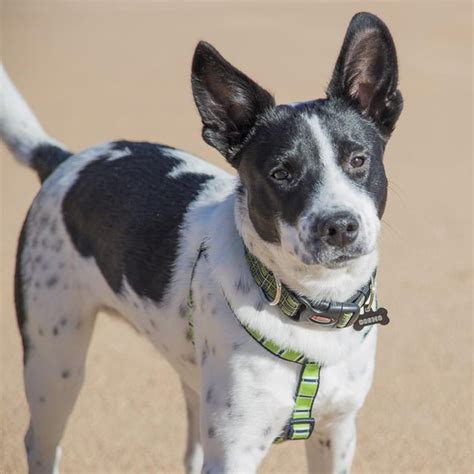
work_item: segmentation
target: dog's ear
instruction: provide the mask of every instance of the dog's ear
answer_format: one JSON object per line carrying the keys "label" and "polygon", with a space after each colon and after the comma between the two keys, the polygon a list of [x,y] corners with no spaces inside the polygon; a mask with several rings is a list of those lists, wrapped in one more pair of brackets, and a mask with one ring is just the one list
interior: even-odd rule
{"label": "dog's ear", "polygon": [[371,118],[387,138],[392,131],[403,107],[403,99],[397,88],[398,82],[398,69],[396,51],[392,37],[386,25],[377,17],[369,13],[358,13],[351,19],[327,92],[328,98],[341,98],[350,102],[364,115]]}
{"label": "dog's ear", "polygon": [[202,135],[204,140],[220,152],[231,162],[236,153],[255,123],[259,115],[275,104],[272,95],[257,84],[223,58],[215,48],[202,40],[197,46],[194,55],[192,67],[192,85],[193,95],[203,123]]}

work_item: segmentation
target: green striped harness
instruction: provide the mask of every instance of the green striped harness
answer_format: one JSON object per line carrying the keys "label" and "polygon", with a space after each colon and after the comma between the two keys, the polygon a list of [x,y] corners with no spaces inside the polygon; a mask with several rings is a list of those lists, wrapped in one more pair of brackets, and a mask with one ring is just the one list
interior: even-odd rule
{"label": "green striped harness", "polygon": [[[319,325],[334,328],[344,328],[356,323],[359,316],[374,309],[376,305],[374,276],[365,287],[360,290],[347,302],[343,303],[323,302],[315,304],[297,295],[280,282],[280,280],[255,257],[246,250],[246,256],[250,271],[256,283],[260,288],[268,304],[278,306],[284,315],[295,321],[306,319]],[[282,349],[272,341],[265,338],[257,331],[238,320],[247,333],[263,347],[272,354],[284,360],[301,365],[298,384],[296,390],[294,408],[288,423],[280,435],[273,442],[280,443],[286,440],[304,440],[310,437],[314,429],[315,421],[312,417],[312,408],[318,392],[321,368],[321,364],[317,362],[308,360],[302,353],[289,349]],[[194,344],[192,281],[198,261],[205,250],[202,244],[192,269],[190,287],[188,299],[188,333]]]}

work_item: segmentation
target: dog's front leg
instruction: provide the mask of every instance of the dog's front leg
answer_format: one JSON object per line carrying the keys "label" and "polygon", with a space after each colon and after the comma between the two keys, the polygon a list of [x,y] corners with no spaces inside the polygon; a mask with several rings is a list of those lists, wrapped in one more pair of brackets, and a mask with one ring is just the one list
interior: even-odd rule
{"label": "dog's front leg", "polygon": [[267,355],[254,341],[250,340],[251,349],[245,348],[245,344],[235,343],[235,356],[225,360],[222,347],[214,347],[211,341],[203,346],[201,389],[201,436],[204,452],[203,474],[255,473],[259,465],[275,439],[280,433],[293,408],[293,394],[298,372],[290,363],[276,361],[272,354]]}
{"label": "dog's front leg", "polygon": [[312,437],[305,442],[308,465],[308,472],[320,474],[350,474],[352,463],[356,445],[356,435],[355,414],[351,414],[335,422],[329,427],[321,432],[314,433]]}
{"label": "dog's front leg", "polygon": [[194,390],[184,383],[182,383],[183,393],[185,398],[188,424],[187,443],[186,451],[184,459],[186,474],[198,474],[201,472],[203,463],[203,452],[200,437],[199,397],[197,393]]}
{"label": "dog's front leg", "polygon": [[[216,383],[210,381],[203,386],[201,409],[201,436],[204,452],[203,474],[221,474],[240,473],[251,474],[256,472],[259,465],[272,443],[273,438],[269,433],[273,421],[270,416],[258,416],[253,410],[259,411],[260,402],[248,397],[247,406],[243,406],[240,402],[232,398],[231,393],[227,385],[220,380]],[[251,388],[249,388],[249,394],[256,392]],[[264,407],[260,407],[264,413]]]}

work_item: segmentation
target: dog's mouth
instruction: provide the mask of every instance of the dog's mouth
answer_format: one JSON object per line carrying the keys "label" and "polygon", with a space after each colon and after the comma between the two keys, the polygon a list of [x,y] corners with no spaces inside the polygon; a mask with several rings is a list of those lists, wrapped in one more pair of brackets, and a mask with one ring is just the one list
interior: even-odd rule
{"label": "dog's mouth", "polygon": [[327,262],[326,262],[322,264],[328,268],[333,269],[341,268],[345,266],[351,261],[361,256],[362,255],[353,256],[355,255],[342,255],[340,256]]}

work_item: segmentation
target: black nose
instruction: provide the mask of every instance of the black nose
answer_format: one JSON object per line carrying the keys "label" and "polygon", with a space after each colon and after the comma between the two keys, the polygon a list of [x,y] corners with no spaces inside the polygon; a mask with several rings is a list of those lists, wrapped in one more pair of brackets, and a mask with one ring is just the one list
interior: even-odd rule
{"label": "black nose", "polygon": [[357,219],[351,214],[347,212],[341,212],[325,216],[319,219],[316,230],[318,237],[329,245],[339,247],[343,247],[353,242],[357,238],[359,226]]}

